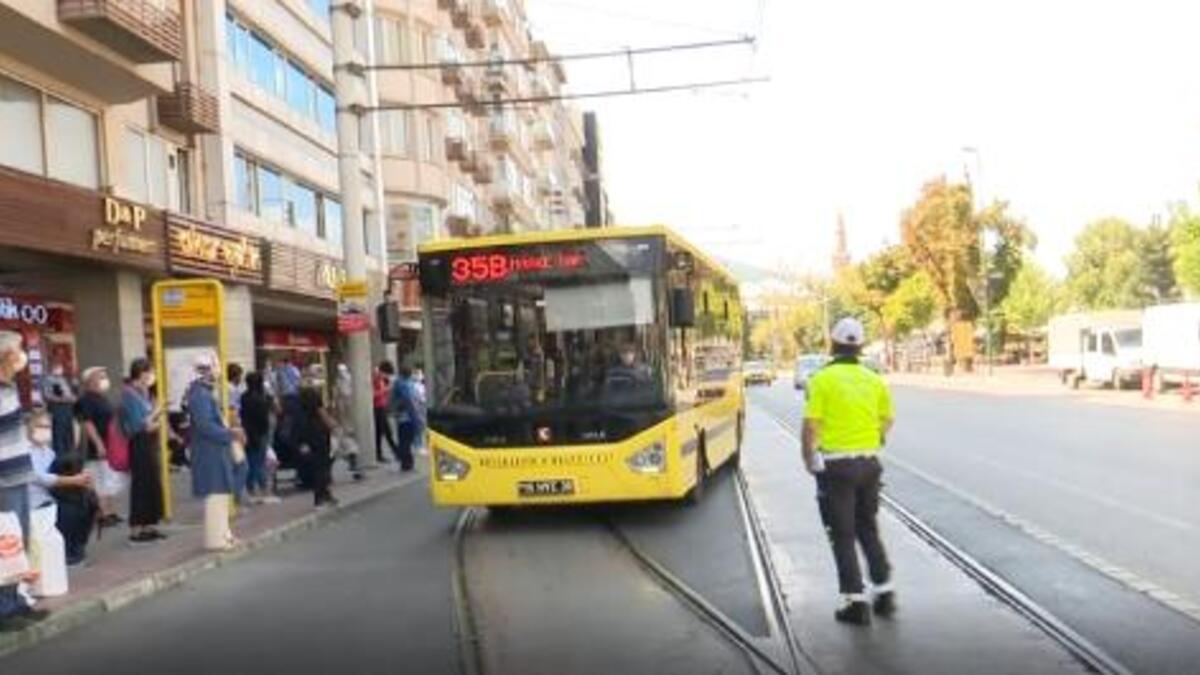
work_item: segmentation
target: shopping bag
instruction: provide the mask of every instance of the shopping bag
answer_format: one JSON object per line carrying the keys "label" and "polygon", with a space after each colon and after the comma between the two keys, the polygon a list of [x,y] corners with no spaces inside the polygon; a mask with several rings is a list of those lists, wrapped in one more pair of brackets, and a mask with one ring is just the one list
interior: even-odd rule
{"label": "shopping bag", "polygon": [[0,585],[10,585],[16,582],[30,571],[31,567],[24,546],[24,538],[19,518],[15,512],[0,512]]}
{"label": "shopping bag", "polygon": [[39,573],[39,578],[32,586],[32,594],[37,597],[50,597],[63,595],[68,592],[68,576],[65,555],[65,542],[56,525],[58,508],[56,504],[51,504],[31,511],[31,530],[29,555],[32,565]]}

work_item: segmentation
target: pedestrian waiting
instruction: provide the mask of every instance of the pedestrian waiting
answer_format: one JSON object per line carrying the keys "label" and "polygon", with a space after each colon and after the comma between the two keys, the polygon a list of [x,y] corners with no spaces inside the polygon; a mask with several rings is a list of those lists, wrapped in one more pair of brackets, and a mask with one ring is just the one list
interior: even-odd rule
{"label": "pedestrian waiting", "polygon": [[129,377],[122,392],[119,416],[121,430],[128,442],[131,480],[129,517],[130,541],[136,544],[153,543],[167,537],[156,528],[163,518],[163,497],[160,458],[159,434],[163,432],[164,410],[151,400],[150,390],[155,383],[155,374],[148,358],[137,358],[131,363]]}
{"label": "pedestrian waiting", "polygon": [[[8,560],[26,559],[29,547],[30,515],[28,486],[36,480],[32,460],[22,427],[22,413],[15,378],[27,365],[28,358],[22,347],[22,337],[18,333],[0,330],[0,570]],[[19,591],[19,583],[33,583],[38,579],[35,571],[21,571],[12,576],[0,572],[0,631],[21,630],[46,618],[47,612],[33,608]]]}
{"label": "pedestrian waiting", "polygon": [[241,425],[246,437],[246,446],[245,451],[247,463],[246,490],[251,502],[258,504],[279,502],[278,498],[271,494],[268,457],[270,441],[271,417],[274,405],[271,395],[267,392],[263,373],[251,372],[245,378],[246,389],[240,400],[238,408]]}
{"label": "pedestrian waiting", "polygon": [[60,357],[53,362],[50,373],[42,380],[42,395],[52,419],[52,445],[57,455],[63,456],[75,450],[77,441],[74,409],[77,402],[76,391],[67,373],[66,365]]}
{"label": "pedestrian waiting", "polygon": [[[36,596],[62,595],[67,592],[67,565],[82,563],[79,538],[85,546],[91,523],[85,525],[60,516],[59,501],[54,497],[55,492],[85,493],[90,490],[91,478],[85,473],[66,475],[57,473],[56,467],[60,462],[52,446],[53,436],[52,415],[44,408],[35,408],[26,418],[26,428],[30,454],[36,480],[29,485],[29,495],[31,531],[28,538],[31,542],[32,562],[39,576],[38,582],[33,591]],[[66,530],[71,532],[73,542],[68,550]]]}
{"label": "pedestrian waiting", "polygon": [[109,462],[107,442],[117,412],[108,397],[112,384],[104,367],[89,367],[82,372],[83,392],[77,404],[77,413],[82,429],[88,473],[92,475],[101,513],[100,525],[104,527],[110,527],[123,521],[116,511],[116,500],[127,484],[127,475],[113,468]]}
{"label": "pedestrian waiting", "polygon": [[64,540],[65,561],[68,566],[76,566],[85,562],[87,544],[96,520],[98,508],[91,475],[84,470],[82,456],[78,448],[60,456],[49,444],[48,439],[52,437],[52,415],[44,409],[35,408],[28,417],[27,426],[30,454],[36,479],[30,486],[30,505],[35,511],[52,505],[56,507],[55,523]]}
{"label": "pedestrian waiting", "polygon": [[199,357],[195,363],[195,378],[185,394],[186,406],[190,419],[190,442],[193,495],[205,501],[205,547],[210,550],[229,550],[236,546],[237,542],[230,527],[230,503],[235,487],[232,453],[232,445],[236,441],[244,444],[246,439],[241,429],[229,429],[215,390],[218,364],[215,357],[208,355]]}

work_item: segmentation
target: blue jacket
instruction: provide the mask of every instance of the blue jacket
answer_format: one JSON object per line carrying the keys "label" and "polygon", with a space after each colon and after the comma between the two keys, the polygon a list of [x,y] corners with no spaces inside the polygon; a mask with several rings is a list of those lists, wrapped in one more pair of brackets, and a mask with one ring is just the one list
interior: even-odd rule
{"label": "blue jacket", "polygon": [[215,397],[212,385],[197,381],[190,386],[185,397],[186,405],[191,421],[190,438],[192,483],[194,495],[201,498],[214,494],[231,494],[234,490],[234,474],[231,450],[233,434],[226,424],[219,403]]}
{"label": "blue jacket", "polygon": [[420,424],[420,419],[416,404],[416,397],[409,380],[405,378],[397,378],[393,384],[390,397],[391,408],[396,417],[397,424]]}

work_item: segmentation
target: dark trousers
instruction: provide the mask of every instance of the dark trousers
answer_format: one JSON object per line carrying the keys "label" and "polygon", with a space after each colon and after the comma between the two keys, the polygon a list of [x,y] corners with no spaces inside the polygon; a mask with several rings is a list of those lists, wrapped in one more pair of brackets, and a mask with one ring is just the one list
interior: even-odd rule
{"label": "dark trousers", "polygon": [[58,511],[56,526],[64,538],[66,560],[69,564],[81,561],[86,557],[86,547],[96,520],[96,506],[82,494],[75,494],[57,500]]}
{"label": "dark trousers", "polygon": [[887,583],[890,578],[890,568],[885,549],[880,538],[876,521],[879,504],[882,468],[877,458],[850,458],[826,462],[824,471],[817,474],[818,502],[821,517],[830,540],[838,573],[840,592],[844,594],[862,594],[864,587],[856,546],[860,545],[867,560],[871,581],[876,585]]}
{"label": "dark trousers", "polygon": [[417,425],[407,421],[397,424],[397,444],[394,451],[396,458],[400,465],[401,470],[406,471],[411,470],[414,465],[414,460],[412,450],[413,444],[416,438],[417,430]]}
{"label": "dark trousers", "polygon": [[311,479],[315,505],[321,505],[333,497],[330,488],[332,481],[332,458],[328,449],[310,451],[308,460],[311,464]]}
{"label": "dark trousers", "polygon": [[374,412],[375,440],[377,462],[378,461],[382,462],[384,458],[382,440],[386,440],[394,456],[397,451],[397,441],[392,429],[387,408],[375,407]]}
{"label": "dark trousers", "polygon": [[58,459],[64,457],[75,449],[76,445],[73,411],[73,405],[64,403],[53,403],[49,405],[52,421],[52,446]]}

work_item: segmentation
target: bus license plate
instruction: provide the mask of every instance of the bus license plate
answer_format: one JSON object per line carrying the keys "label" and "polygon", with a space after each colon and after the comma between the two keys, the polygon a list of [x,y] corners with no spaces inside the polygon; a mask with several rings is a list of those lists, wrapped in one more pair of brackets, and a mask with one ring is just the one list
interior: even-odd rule
{"label": "bus license plate", "polygon": [[518,496],[529,498],[571,495],[575,493],[574,481],[570,479],[548,479],[550,480],[518,481]]}

